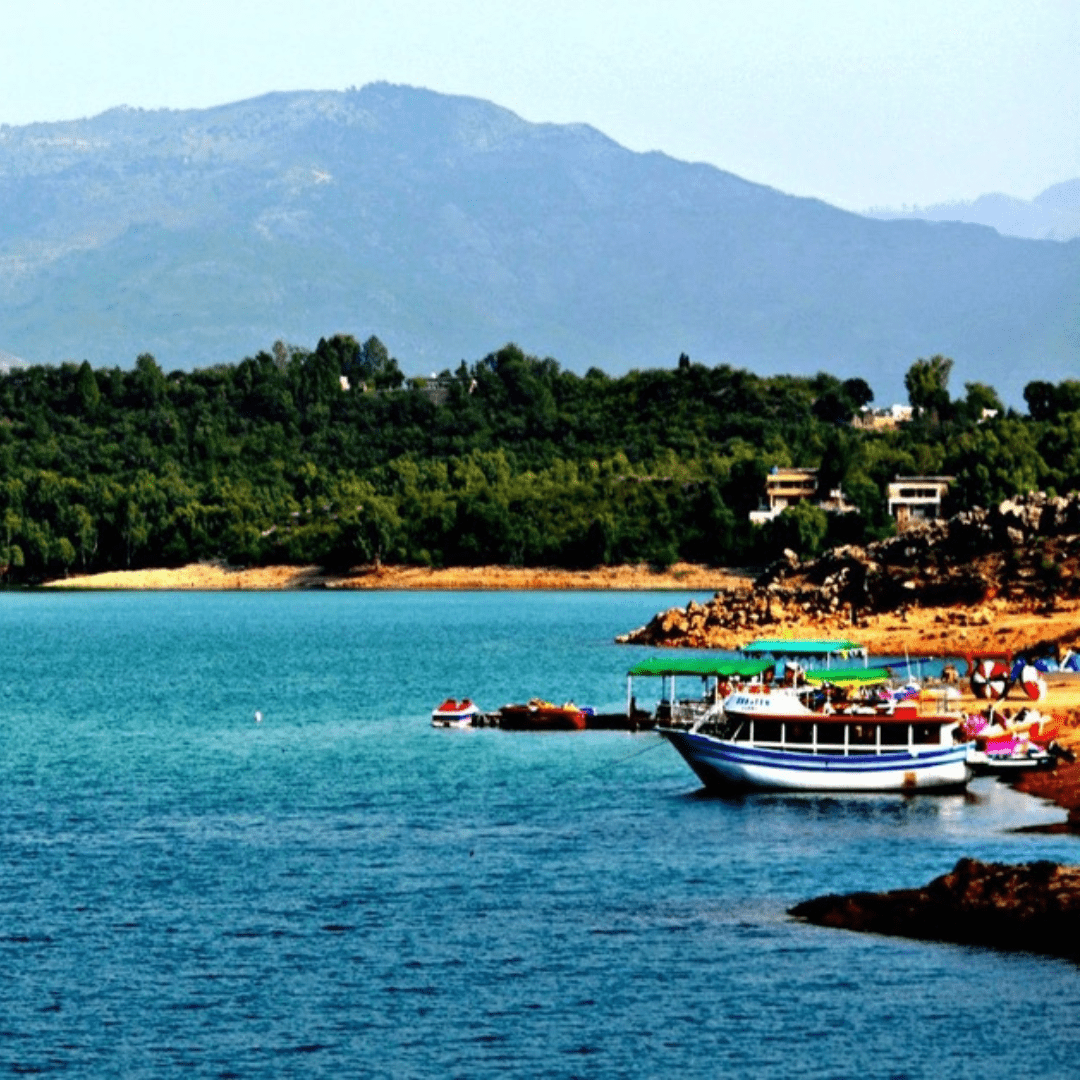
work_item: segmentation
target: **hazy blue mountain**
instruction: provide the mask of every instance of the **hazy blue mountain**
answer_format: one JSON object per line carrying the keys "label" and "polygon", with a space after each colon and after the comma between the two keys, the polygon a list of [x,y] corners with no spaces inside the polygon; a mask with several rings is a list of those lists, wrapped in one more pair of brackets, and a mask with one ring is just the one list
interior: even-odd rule
{"label": "hazy blue mountain", "polygon": [[1019,240],[973,225],[873,220],[751,183],[713,167],[628,151],[588,126],[535,125],[487,102],[380,84],[345,92],[287,93],[199,111],[114,110],[88,120],[0,128],[0,348],[36,363],[88,358],[94,365],[131,365],[139,352],[151,351],[166,369],[235,361],[281,339],[306,346],[335,331],[382,337],[410,374],[476,360],[509,340],[576,370],[672,365],[681,351],[706,364],[725,362],[763,372],[832,372],[866,377],[882,402],[903,399],[902,375],[915,358],[940,352],[954,357],[954,394],[969,380],[989,381],[1014,403],[1028,379],[1075,375],[1080,351],[1080,244]]}
{"label": "hazy blue mountain", "polygon": [[930,206],[905,208],[898,210],[885,208],[868,211],[868,215],[884,220],[912,219],[959,222],[986,225],[1007,236],[1064,241],[1080,237],[1080,178],[1053,185],[1031,200],[1023,200],[997,193],[983,195],[974,200],[936,204]]}

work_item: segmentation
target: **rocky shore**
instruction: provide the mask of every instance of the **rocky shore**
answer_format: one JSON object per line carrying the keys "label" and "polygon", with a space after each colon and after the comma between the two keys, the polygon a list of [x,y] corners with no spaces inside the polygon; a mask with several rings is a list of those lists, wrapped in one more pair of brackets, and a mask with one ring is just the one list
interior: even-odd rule
{"label": "rocky shore", "polygon": [[647,625],[617,638],[621,642],[647,645],[732,648],[755,636],[852,636],[876,652],[942,652],[972,649],[1051,649],[1080,637],[1080,494],[1054,498],[1036,492],[989,508],[975,508],[946,520],[922,523],[895,537],[863,547],[842,546],[804,564],[791,552],[765,569],[748,588],[720,589],[711,601],[660,612]]}
{"label": "rocky shore", "polygon": [[1080,961],[1080,868],[1043,861],[1018,865],[984,863],[966,858],[959,861],[953,870],[922,887],[881,893],[867,892],[825,896],[805,901],[790,909],[789,914],[817,925],[927,940],[981,945],[1034,952]]}
{"label": "rocky shore", "polygon": [[[1038,827],[1039,831],[1068,832],[1080,833],[1080,762],[1068,764],[1059,762],[1053,770],[1042,770],[1022,775],[1014,785],[1019,791],[1051,801],[1069,812],[1066,821],[1060,825]],[[1080,740],[1074,728],[1063,741],[1075,752],[1080,749]]]}

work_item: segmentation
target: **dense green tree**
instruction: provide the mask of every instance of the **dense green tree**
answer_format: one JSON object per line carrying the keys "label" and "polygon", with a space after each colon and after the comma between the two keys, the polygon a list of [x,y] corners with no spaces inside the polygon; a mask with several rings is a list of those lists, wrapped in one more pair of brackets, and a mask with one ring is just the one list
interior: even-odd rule
{"label": "dense green tree", "polygon": [[984,414],[995,413],[999,416],[1004,416],[1006,410],[994,388],[980,382],[966,382],[965,387],[965,398],[962,405],[962,414],[968,421],[977,423],[983,420]]}
{"label": "dense green tree", "polygon": [[96,413],[101,397],[97,381],[92,369],[87,361],[83,361],[78,370],[75,385],[75,395],[79,411],[86,416],[91,417]]}
{"label": "dense green tree", "polygon": [[950,399],[948,389],[948,382],[953,364],[952,360],[939,354],[927,359],[918,359],[911,366],[905,376],[905,385],[911,406],[920,414],[930,414],[944,420],[948,415],[950,410]]}

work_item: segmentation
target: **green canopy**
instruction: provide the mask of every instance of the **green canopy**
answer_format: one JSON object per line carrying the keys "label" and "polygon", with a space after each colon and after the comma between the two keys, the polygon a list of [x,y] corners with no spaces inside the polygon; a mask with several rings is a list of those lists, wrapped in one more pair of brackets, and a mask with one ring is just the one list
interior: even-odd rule
{"label": "green canopy", "polygon": [[775,665],[771,661],[710,658],[699,659],[695,658],[675,659],[655,657],[643,661],[636,665],[627,673],[631,676],[682,676],[695,675],[703,677],[713,676],[726,679],[737,677],[745,679],[756,677]]}
{"label": "green canopy", "polygon": [[874,668],[840,668],[808,671],[804,673],[806,682],[812,685],[818,685],[826,683],[837,686],[864,685],[885,683],[892,677],[889,669],[885,667]]}
{"label": "green canopy", "polygon": [[745,656],[757,656],[768,654],[777,657],[785,656],[798,657],[831,657],[866,656],[865,646],[846,640],[799,640],[761,639],[742,646],[741,651]]}

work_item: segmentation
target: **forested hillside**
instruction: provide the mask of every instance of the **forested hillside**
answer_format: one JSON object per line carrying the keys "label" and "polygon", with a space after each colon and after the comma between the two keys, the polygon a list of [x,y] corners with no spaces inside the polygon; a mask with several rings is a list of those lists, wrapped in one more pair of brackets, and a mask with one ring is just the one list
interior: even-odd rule
{"label": "forested hillside", "polygon": [[[968,383],[964,398],[951,399],[946,388],[949,365],[938,358],[913,364],[908,381],[919,418],[892,432],[854,429],[848,421],[873,394],[863,379],[761,377],[725,366],[709,368],[682,358],[669,370],[635,371],[615,379],[594,368],[582,377],[509,346],[429,382],[406,380],[380,340],[335,336],[309,350],[281,345],[234,365],[165,374],[151,355],[140,356],[134,370],[70,364],[13,371],[0,378],[0,560],[11,583],[78,572],[223,559],[237,563],[294,562],[341,568],[376,560],[437,565],[493,563],[574,566],[644,561],[667,565],[677,558],[720,564],[760,563],[787,545],[811,554],[828,543],[886,536],[885,485],[897,474],[952,473],[956,505],[983,504],[1035,487],[1062,492],[1080,487],[1080,383],[1031,383],[1026,392],[1030,416],[1007,413],[982,421],[983,409],[998,403],[991,387]],[[771,465],[820,465],[823,489],[840,483],[862,513],[832,516],[805,504],[756,530],[747,521]]]}

